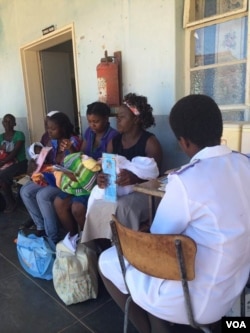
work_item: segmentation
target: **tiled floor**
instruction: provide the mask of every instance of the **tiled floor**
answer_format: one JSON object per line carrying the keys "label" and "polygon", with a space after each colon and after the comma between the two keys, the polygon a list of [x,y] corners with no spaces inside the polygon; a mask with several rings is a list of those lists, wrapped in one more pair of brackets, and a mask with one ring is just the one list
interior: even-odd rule
{"label": "tiled floor", "polygon": [[[0,333],[57,333],[61,332],[70,333],[88,333],[92,332],[101,333],[118,333],[122,332],[123,320],[123,313],[113,301],[108,294],[100,280],[98,298],[73,305],[65,306],[56,293],[53,286],[53,282],[36,278],[33,278],[24,271],[19,264],[16,251],[16,247],[13,241],[17,235],[19,225],[28,219],[28,214],[20,202],[15,213],[7,214],[0,213]],[[129,333],[135,333],[137,332],[131,324],[129,327]]]}
{"label": "tiled floor", "polygon": [[[123,333],[123,313],[110,297],[100,279],[99,290],[98,298],[69,306],[65,306],[56,293],[53,285],[53,281],[49,281],[31,277],[24,271],[20,265],[17,256],[16,247],[14,240],[17,236],[19,225],[29,219],[28,213],[20,201],[17,210],[11,214],[4,214],[0,212],[0,333],[65,333]],[[189,333],[200,332],[184,325],[176,325],[170,330],[174,333]],[[129,322],[128,333],[139,333]]]}

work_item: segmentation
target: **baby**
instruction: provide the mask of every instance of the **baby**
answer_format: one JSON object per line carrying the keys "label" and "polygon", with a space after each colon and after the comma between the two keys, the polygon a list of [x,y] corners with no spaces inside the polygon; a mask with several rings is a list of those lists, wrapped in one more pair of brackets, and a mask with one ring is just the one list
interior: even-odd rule
{"label": "baby", "polygon": [[[14,146],[13,142],[9,142],[5,140],[3,140],[0,145],[0,161],[3,161],[14,148]],[[14,159],[11,161],[6,162],[3,166],[0,167],[0,170],[3,170],[16,162],[16,160]]]}
{"label": "baby", "polygon": [[[50,165],[48,165],[44,164],[40,170],[40,171],[32,174],[31,177],[32,181],[42,186],[44,186],[48,185],[48,182],[45,176],[49,177],[49,175],[52,171],[53,173],[53,167]],[[39,142],[33,142],[28,149],[29,157],[35,161],[37,161],[38,158],[41,151],[44,146]]]}
{"label": "baby", "polygon": [[43,147],[42,143],[38,142],[34,142],[33,145],[32,143],[28,149],[28,152],[31,159],[36,160],[38,157],[41,151],[44,146]]}

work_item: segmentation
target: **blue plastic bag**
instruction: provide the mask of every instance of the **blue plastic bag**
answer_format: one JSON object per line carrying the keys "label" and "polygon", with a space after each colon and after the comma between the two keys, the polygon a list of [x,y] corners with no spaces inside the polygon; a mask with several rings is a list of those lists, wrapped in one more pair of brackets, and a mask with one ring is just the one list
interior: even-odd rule
{"label": "blue plastic bag", "polygon": [[48,280],[52,280],[52,270],[55,258],[55,246],[49,242],[46,238],[42,237],[38,237],[33,234],[27,236],[21,231],[19,231],[17,239],[17,252],[19,261],[24,270],[31,275],[35,277]]}

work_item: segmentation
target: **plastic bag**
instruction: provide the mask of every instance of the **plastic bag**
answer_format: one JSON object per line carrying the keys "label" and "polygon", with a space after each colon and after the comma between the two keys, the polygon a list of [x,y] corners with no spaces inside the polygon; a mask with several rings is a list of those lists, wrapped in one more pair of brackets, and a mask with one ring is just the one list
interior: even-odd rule
{"label": "plastic bag", "polygon": [[98,289],[97,257],[94,251],[83,244],[78,243],[75,254],[69,250],[61,241],[56,246],[56,259],[53,268],[53,282],[55,290],[63,302],[67,305],[85,301],[89,299],[93,299],[97,297]]}
{"label": "plastic bag", "polygon": [[48,280],[52,280],[52,269],[55,259],[55,247],[53,243],[43,237],[38,237],[33,234],[27,236],[21,231],[19,231],[17,239],[17,252],[19,261],[24,270],[31,275],[35,277]]}

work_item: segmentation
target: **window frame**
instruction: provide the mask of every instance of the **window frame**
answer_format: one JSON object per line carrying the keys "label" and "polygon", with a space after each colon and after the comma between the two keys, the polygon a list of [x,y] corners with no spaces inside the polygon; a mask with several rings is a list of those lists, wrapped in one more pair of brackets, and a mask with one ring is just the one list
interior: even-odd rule
{"label": "window frame", "polygon": [[[220,19],[226,18],[229,16],[235,16],[235,15],[244,13],[248,11],[248,0],[243,0],[243,4],[242,8],[234,10],[224,13],[211,16],[202,19],[191,21],[190,20],[190,12],[192,12],[192,8],[195,0],[184,0],[184,8],[183,23],[183,27],[184,29],[190,27],[195,26],[199,24],[204,24],[208,22]],[[205,2],[207,0],[198,0],[201,2]]]}
{"label": "window frame", "polygon": [[[250,121],[250,69],[250,58],[249,54],[250,50],[250,26],[249,11],[242,10],[239,12],[233,11],[226,15],[218,15],[202,20],[198,20],[190,24],[186,24],[185,29],[185,49],[190,51],[185,54],[185,94],[190,94],[191,90],[191,72],[194,71],[207,69],[212,68],[217,68],[221,66],[225,65],[225,62],[219,63],[215,63],[211,65],[205,65],[194,67],[193,68],[191,64],[194,57],[195,50],[195,46],[192,42],[192,38],[191,37],[195,30],[202,28],[208,27],[212,25],[219,24],[228,21],[237,19],[246,16],[247,18],[247,27],[246,56],[246,60],[237,60],[227,63],[230,65],[242,63],[246,63],[246,71],[245,94],[245,103],[239,104],[233,104],[219,105],[222,112],[223,111],[244,111],[244,121]],[[184,26],[185,24],[185,19],[187,16],[187,10],[189,11],[190,6],[190,2],[195,0],[185,0],[184,13]],[[244,4],[246,7],[249,1],[245,1]]]}

